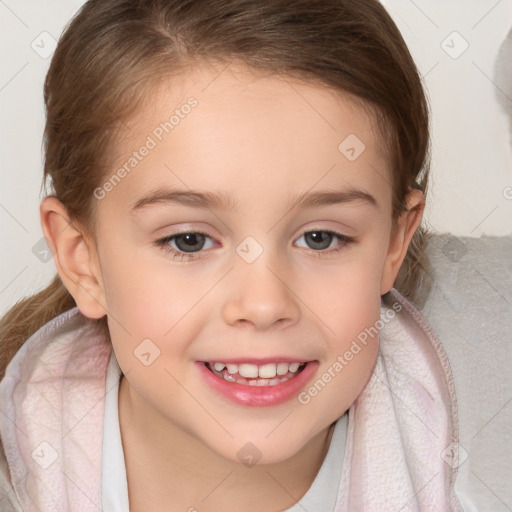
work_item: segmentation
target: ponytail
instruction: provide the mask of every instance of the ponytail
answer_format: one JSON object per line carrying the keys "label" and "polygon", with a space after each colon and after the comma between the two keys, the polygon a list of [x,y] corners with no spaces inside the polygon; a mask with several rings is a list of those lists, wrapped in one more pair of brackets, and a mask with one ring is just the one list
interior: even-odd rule
{"label": "ponytail", "polygon": [[0,320],[0,381],[4,376],[7,365],[26,340],[41,327],[56,316],[76,306],[75,301],[57,274],[53,280],[46,288],[32,296],[23,299],[14,305]]}

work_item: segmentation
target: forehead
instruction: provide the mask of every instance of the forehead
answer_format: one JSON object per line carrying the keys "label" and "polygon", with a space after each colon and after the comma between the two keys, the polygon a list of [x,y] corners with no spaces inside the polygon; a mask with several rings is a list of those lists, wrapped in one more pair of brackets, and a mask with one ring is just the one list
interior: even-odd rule
{"label": "forehead", "polygon": [[192,97],[197,100],[198,105],[188,117],[196,130],[214,120],[217,124],[216,132],[233,127],[233,131],[243,128],[244,132],[252,131],[272,133],[282,126],[287,128],[286,132],[280,134],[282,139],[287,134],[315,139],[315,133],[336,132],[337,136],[342,135],[349,129],[376,149],[382,148],[381,144],[371,144],[379,138],[375,131],[375,120],[363,106],[362,100],[344,91],[336,90],[318,82],[314,83],[279,73],[271,75],[239,65],[232,64],[224,66],[205,63],[173,77],[159,82],[146,97],[146,101],[131,120],[123,125],[130,128],[128,135],[140,135],[140,131],[148,132],[155,127],[155,121],[165,122],[174,111],[179,111]]}
{"label": "forehead", "polygon": [[[382,144],[377,134],[373,118],[347,94],[343,94],[321,85],[303,81],[282,74],[270,76],[239,66],[223,66],[204,65],[162,82],[147,97],[144,106],[121,129],[121,137],[115,148],[116,169],[124,165],[131,176],[115,192],[125,191],[132,195],[148,187],[166,183],[194,188],[234,189],[242,181],[252,191],[279,188],[283,192],[300,193],[318,184],[336,188],[344,184],[357,185],[375,193],[387,194],[390,180]],[[142,158],[125,165],[142,146],[152,147]]]}

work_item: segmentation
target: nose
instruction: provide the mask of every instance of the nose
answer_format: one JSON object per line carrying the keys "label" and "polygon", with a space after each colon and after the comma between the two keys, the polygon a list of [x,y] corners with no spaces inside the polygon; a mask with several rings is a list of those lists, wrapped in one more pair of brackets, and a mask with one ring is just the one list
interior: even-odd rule
{"label": "nose", "polygon": [[250,325],[259,330],[264,330],[275,327],[285,328],[295,324],[300,318],[299,300],[293,291],[290,281],[289,272],[280,272],[279,267],[262,256],[257,261],[250,264],[243,261],[238,261],[230,277],[230,282],[226,283],[228,288],[228,297],[222,308],[222,314],[226,323],[233,326]]}

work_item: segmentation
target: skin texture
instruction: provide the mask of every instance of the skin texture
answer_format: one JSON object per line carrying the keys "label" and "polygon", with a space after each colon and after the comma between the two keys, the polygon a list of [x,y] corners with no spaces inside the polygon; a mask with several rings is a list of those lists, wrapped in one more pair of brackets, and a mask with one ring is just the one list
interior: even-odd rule
{"label": "skin texture", "polygon": [[[318,361],[318,369],[304,390],[333,365],[363,330],[379,320],[381,295],[391,289],[413,234],[420,222],[424,203],[423,193],[413,190],[396,230],[391,229],[391,173],[370,119],[356,104],[326,88],[281,76],[263,77],[233,65],[225,69],[204,66],[161,85],[144,109],[121,130],[112,175],[152,136],[157,145],[96,204],[98,228],[92,241],[70,223],[65,209],[56,198],[45,198],[40,206],[44,235],[56,245],[55,263],[62,278],[83,314],[94,319],[107,315],[113,346],[123,374],[119,393],[119,414],[132,510],[189,510],[224,510],[227,503],[245,511],[282,510],[292,505],[308,490],[326,454],[332,424],[349,408],[369,379],[376,360],[379,340],[375,337],[306,405],[293,398],[280,405],[253,407],[231,403],[207,386],[199,373],[194,361],[276,357]],[[130,214],[130,207],[153,190],[164,187],[230,194],[237,209],[199,208],[168,202],[150,203]],[[376,205],[360,200],[293,210],[289,205],[300,193],[342,190],[356,188],[374,196]],[[188,244],[157,246],[154,242],[178,231],[207,233],[203,249],[184,258],[169,251]],[[192,96],[198,103],[159,142],[154,131]],[[352,133],[365,144],[365,150],[351,162],[337,147]],[[355,239],[348,245],[333,236],[320,249],[304,233],[332,231]],[[236,250],[247,237],[251,237],[263,252],[250,264]],[[261,458],[256,466],[244,466],[236,453],[250,442]],[[133,354],[145,338],[150,340],[150,353],[160,353],[148,367]]]}

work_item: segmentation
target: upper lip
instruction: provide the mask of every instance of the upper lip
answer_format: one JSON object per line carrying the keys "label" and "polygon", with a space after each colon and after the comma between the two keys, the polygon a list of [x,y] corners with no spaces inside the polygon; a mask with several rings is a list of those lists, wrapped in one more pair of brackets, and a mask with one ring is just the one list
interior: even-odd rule
{"label": "upper lip", "polygon": [[227,364],[244,364],[263,365],[271,363],[295,363],[311,362],[314,360],[307,358],[302,358],[283,356],[274,356],[276,357],[268,356],[270,357],[258,358],[241,357],[239,358],[210,358],[201,362],[219,362]]}

